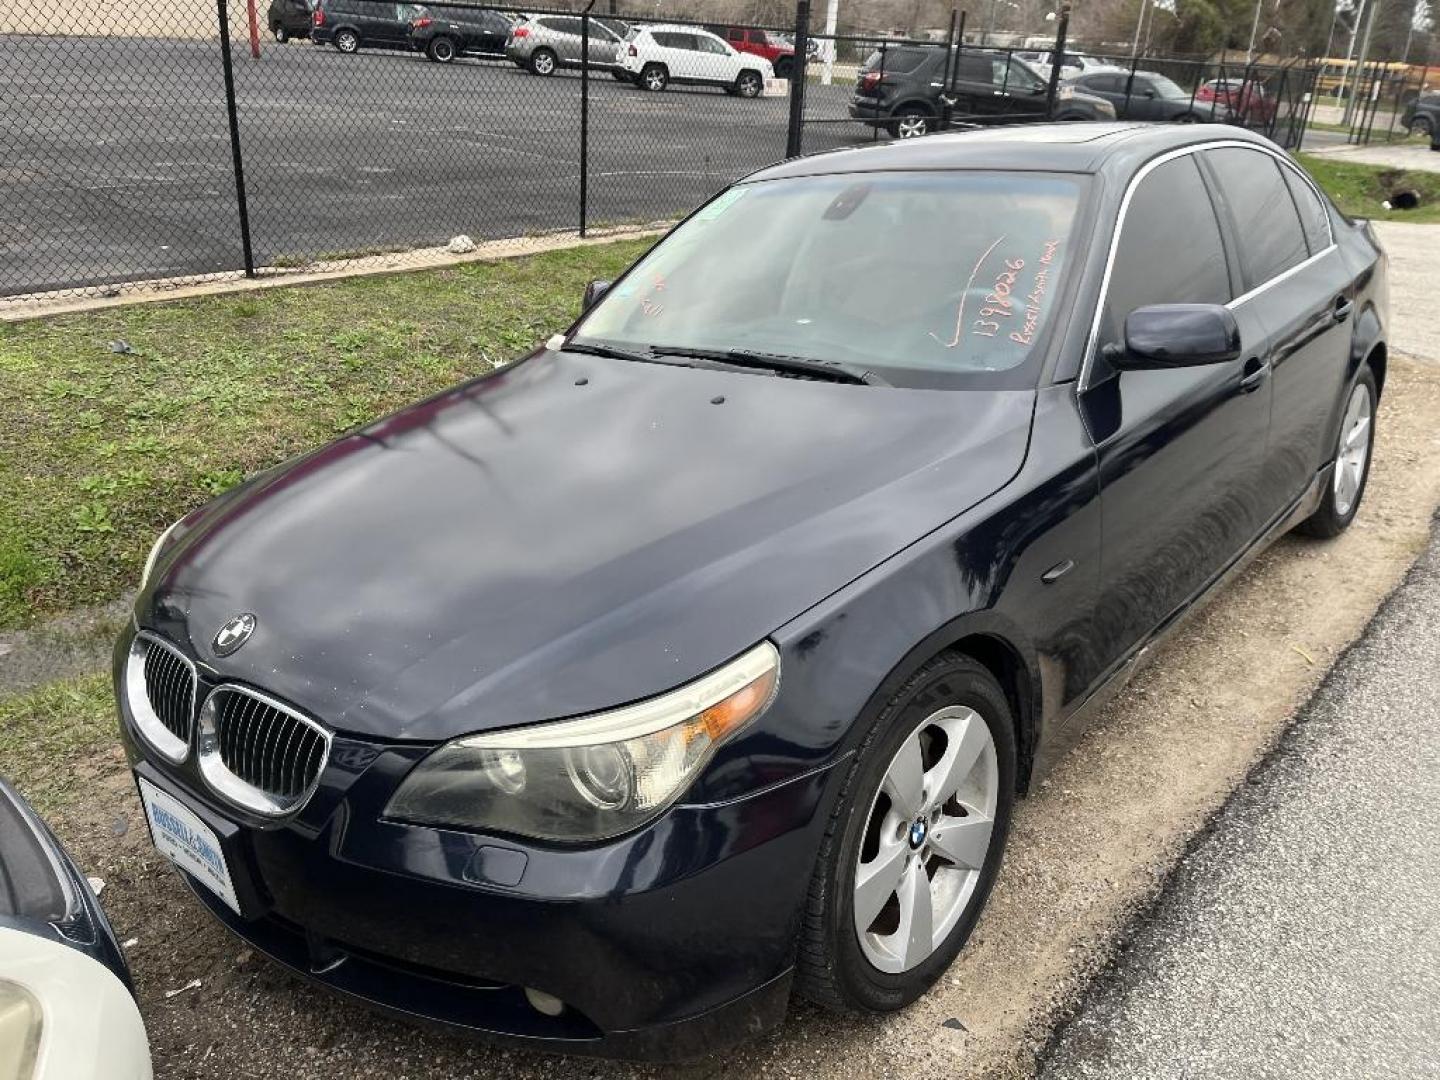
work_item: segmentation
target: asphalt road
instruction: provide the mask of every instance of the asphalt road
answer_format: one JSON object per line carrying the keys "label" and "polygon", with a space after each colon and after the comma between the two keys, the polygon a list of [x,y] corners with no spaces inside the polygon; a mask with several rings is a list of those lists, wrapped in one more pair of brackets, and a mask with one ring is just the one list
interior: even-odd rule
{"label": "asphalt road", "polygon": [[1118,961],[1055,1040],[1040,1072],[1050,1080],[1090,1077],[1420,1077],[1440,1074],[1440,917],[1440,585],[1440,542],[1433,536],[1427,552],[1356,644],[1340,661],[1274,753],[1256,770],[1190,852]]}
{"label": "asphalt road", "polygon": [[[299,41],[283,47],[266,41],[259,62],[237,52],[234,69],[250,221],[257,264],[300,261],[316,255],[441,244],[461,232],[479,240],[578,227],[580,211],[580,78],[574,72],[540,79],[503,62],[465,60],[443,67],[414,54],[363,51],[354,57]],[[237,268],[243,263],[219,45],[180,39],[0,37],[0,296],[131,278],[189,275]],[[716,189],[784,155],[788,102],[784,97],[742,101],[710,88],[685,88],[650,95],[600,73],[592,80],[588,220],[592,226],[664,219],[686,212]],[[807,127],[806,150],[867,140],[870,131],[846,124]],[[841,118],[849,87],[810,87],[809,114]]]}

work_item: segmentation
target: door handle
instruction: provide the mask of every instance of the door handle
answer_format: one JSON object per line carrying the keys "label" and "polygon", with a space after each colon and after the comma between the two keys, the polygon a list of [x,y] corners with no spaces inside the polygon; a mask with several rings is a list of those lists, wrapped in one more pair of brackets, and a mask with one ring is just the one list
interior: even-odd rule
{"label": "door handle", "polygon": [[1353,311],[1354,305],[1353,301],[1342,295],[1336,298],[1332,311],[1332,313],[1335,323],[1344,322],[1350,315]]}
{"label": "door handle", "polygon": [[1243,393],[1250,393],[1258,389],[1271,374],[1272,366],[1268,360],[1263,361],[1255,356],[1245,362],[1242,377],[1240,381],[1240,388]]}

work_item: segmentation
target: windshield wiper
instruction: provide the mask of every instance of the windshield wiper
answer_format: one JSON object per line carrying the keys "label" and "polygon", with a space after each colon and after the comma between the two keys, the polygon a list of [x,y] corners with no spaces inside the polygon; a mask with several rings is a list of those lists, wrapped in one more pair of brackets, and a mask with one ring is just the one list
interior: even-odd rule
{"label": "windshield wiper", "polygon": [[889,384],[871,371],[845,363],[791,355],[741,349],[716,350],[659,346],[651,349],[654,356],[686,356],[738,366],[789,374],[805,375],[837,382],[884,386]]}

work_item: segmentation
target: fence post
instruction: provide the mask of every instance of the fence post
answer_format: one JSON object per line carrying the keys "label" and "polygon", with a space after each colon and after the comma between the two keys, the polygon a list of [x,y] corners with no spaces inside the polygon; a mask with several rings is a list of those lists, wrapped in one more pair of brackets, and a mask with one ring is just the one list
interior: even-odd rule
{"label": "fence post", "polygon": [[228,120],[231,143],[233,167],[237,196],[237,204],[242,243],[244,271],[247,278],[256,277],[249,224],[234,82],[228,22],[227,0],[217,0],[217,9]]}
{"label": "fence post", "polygon": [[944,85],[944,92],[941,96],[941,115],[939,119],[939,130],[947,130],[951,126],[953,111],[953,100],[950,94],[952,85],[953,67],[955,56],[955,38],[959,11],[952,9],[946,38],[947,52],[943,81]]}
{"label": "fence post", "polygon": [[805,87],[807,75],[810,13],[810,0],[797,0],[794,42],[795,56],[792,68],[786,153],[787,158],[798,156],[802,151],[802,138]]}
{"label": "fence post", "polygon": [[590,45],[590,14],[596,0],[590,0],[581,15],[582,31],[580,145],[580,188],[579,211],[579,235],[583,240],[587,234],[588,202],[589,95],[590,77],[589,49]]}
{"label": "fence post", "polygon": [[1060,74],[1063,63],[1070,10],[1070,0],[1061,0],[1050,75],[1047,86],[1045,115],[1047,120],[1053,119]]}

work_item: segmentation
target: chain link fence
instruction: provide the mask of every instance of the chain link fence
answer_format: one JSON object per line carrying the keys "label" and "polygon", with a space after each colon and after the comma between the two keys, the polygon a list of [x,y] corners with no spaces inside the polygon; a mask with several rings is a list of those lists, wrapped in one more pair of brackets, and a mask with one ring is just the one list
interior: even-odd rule
{"label": "chain link fence", "polygon": [[268,275],[362,265],[424,265],[444,253],[494,241],[522,250],[543,238],[649,226],[674,220],[741,175],[792,154],[981,124],[1104,119],[1140,108],[1133,80],[1162,67],[1199,104],[1207,86],[1241,79],[1236,103],[1253,100],[1257,86],[1275,107],[1253,112],[1238,104],[1232,117],[1287,144],[1305,116],[1302,72],[1129,59],[1130,95],[1090,90],[1041,58],[1015,50],[962,46],[964,16],[956,12],[946,41],[811,34],[804,0],[793,27],[732,26],[474,4],[351,0],[175,0],[165,7],[123,0],[57,0],[57,6],[0,9],[0,306],[41,294],[75,296],[198,282],[217,275]]}

